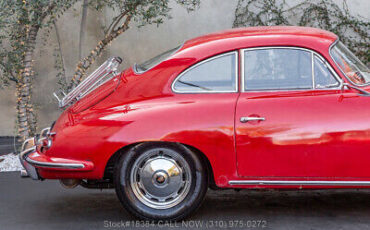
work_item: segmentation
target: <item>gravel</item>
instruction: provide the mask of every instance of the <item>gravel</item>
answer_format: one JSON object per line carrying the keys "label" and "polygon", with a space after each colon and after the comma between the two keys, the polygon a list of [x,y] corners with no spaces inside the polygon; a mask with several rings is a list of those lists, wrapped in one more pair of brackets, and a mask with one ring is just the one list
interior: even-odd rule
{"label": "gravel", "polygon": [[14,153],[10,153],[5,155],[0,156],[0,172],[4,172],[19,171],[23,169],[22,165],[20,164],[18,155],[12,154]]}

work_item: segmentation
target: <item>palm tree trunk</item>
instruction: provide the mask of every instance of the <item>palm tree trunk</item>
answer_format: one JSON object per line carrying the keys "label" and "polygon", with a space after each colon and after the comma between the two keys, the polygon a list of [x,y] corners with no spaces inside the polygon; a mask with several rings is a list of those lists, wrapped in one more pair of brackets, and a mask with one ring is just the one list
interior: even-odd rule
{"label": "palm tree trunk", "polygon": [[[36,133],[37,122],[34,110],[34,106],[32,102],[32,82],[35,75],[33,69],[33,60],[32,60],[36,44],[36,40],[40,27],[38,23],[34,24],[30,24],[27,31],[27,25],[19,23],[19,28],[22,33],[20,33],[22,36],[25,35],[25,45],[25,51],[23,55],[23,65],[21,69],[17,74],[18,80],[16,87],[17,101],[17,116],[18,132],[21,140],[28,138]],[[43,22],[46,16],[55,8],[56,4],[55,2],[51,1],[46,10],[40,9],[39,22]],[[26,1],[23,1],[24,6],[24,10],[20,16],[22,19],[26,19],[30,16],[26,5]]]}
{"label": "palm tree trunk", "polygon": [[16,104],[17,114],[17,121],[18,133],[20,137],[20,141],[22,142],[26,139],[30,137],[30,133],[28,121],[27,112],[27,101],[24,90],[24,84],[20,82],[19,81],[16,85],[17,105]]}
{"label": "palm tree trunk", "polygon": [[39,30],[39,26],[32,26],[29,30],[27,41],[27,49],[24,56],[23,65],[23,69],[21,72],[20,82],[17,85],[17,93],[18,99],[17,104],[19,132],[22,140],[34,135],[36,133],[37,123],[36,117],[34,111],[34,107],[32,101],[32,82],[34,75],[32,59],[36,43],[37,34]]}

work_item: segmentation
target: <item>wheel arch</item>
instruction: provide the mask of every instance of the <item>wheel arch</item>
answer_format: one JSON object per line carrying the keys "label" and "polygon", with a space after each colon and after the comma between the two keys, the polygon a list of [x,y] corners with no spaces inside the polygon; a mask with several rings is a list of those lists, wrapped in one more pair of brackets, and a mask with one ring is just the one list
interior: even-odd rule
{"label": "wheel arch", "polygon": [[146,141],[142,142],[138,142],[127,145],[121,148],[113,154],[112,155],[107,162],[105,167],[104,174],[104,179],[109,179],[113,178],[113,176],[114,168],[120,157],[124,154],[125,154],[137,145],[145,143],[153,143],[151,144],[159,143],[163,144],[164,143],[182,145],[187,148],[194,153],[200,158],[202,164],[205,168],[206,169],[209,187],[212,189],[218,189],[215,182],[213,171],[213,169],[210,162],[208,158],[202,151],[195,147],[190,145],[178,142],[158,141]]}

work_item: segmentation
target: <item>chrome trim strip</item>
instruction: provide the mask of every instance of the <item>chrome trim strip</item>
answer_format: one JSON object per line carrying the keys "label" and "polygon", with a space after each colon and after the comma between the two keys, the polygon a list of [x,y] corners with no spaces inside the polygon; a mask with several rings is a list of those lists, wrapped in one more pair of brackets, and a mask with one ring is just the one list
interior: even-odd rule
{"label": "chrome trim strip", "polygon": [[[247,90],[245,89],[244,80],[244,52],[247,51],[253,50],[274,49],[286,49],[301,50],[305,51],[310,52],[312,56],[311,59],[315,55],[319,58],[327,65],[334,76],[340,83],[342,79],[341,79],[337,73],[332,67],[329,62],[318,53],[316,51],[309,49],[300,47],[280,46],[265,46],[263,47],[257,47],[241,49],[241,54],[242,58],[241,67],[242,72],[241,75],[241,81],[242,83],[241,92],[270,92],[283,91],[281,92],[290,91],[297,91],[318,90],[340,90],[340,84],[338,87],[328,88],[320,88],[316,89],[314,84],[311,88],[302,89],[298,88],[286,89],[269,89],[251,90]],[[312,73],[313,81],[314,83],[314,64],[312,64],[313,66]]]}
{"label": "chrome trim strip", "polygon": [[36,151],[36,146],[34,146],[30,148],[21,152],[19,156],[22,164],[23,164],[23,161],[25,161],[30,164],[34,166],[44,167],[49,168],[57,168],[76,169],[82,168],[86,167],[82,164],[76,163],[58,163],[42,162],[36,161],[29,158],[28,155]]}
{"label": "chrome trim strip", "polygon": [[[238,78],[239,80],[239,67],[238,69],[239,63],[239,55],[238,51],[230,51],[232,52],[228,52],[217,55],[201,61],[189,67],[178,75],[173,81],[171,85],[171,89],[174,93],[183,94],[192,93],[197,94],[201,94],[205,93],[209,94],[216,93],[234,93],[238,92],[238,88],[239,83]],[[234,90],[216,91],[179,91],[175,90],[174,86],[177,80],[186,73],[196,67],[205,63],[224,56],[231,55],[229,54],[234,54],[235,60],[235,88]]]}
{"label": "chrome trim strip", "polygon": [[244,92],[245,83],[244,82],[245,78],[244,80],[245,69],[244,60],[245,59],[244,50],[242,49],[239,50],[240,58],[241,59],[239,63],[240,67],[240,69],[241,73],[239,74],[241,79],[240,80],[240,91],[243,92]]}
{"label": "chrome trim strip", "polygon": [[370,186],[370,181],[293,181],[263,180],[232,180],[228,182],[231,185],[289,185],[293,186],[300,185],[313,185],[317,186],[321,185],[336,186]]}
{"label": "chrome trim strip", "polygon": [[315,80],[315,72],[314,74],[315,67],[314,58],[314,54],[311,50],[311,69],[312,73],[311,71],[312,83],[312,88],[315,89],[316,89]]}
{"label": "chrome trim strip", "polygon": [[42,162],[36,161],[31,159],[27,157],[25,160],[29,163],[35,166],[41,167],[52,168],[57,168],[74,169],[78,169],[86,167],[82,164],[72,163],[58,163]]}

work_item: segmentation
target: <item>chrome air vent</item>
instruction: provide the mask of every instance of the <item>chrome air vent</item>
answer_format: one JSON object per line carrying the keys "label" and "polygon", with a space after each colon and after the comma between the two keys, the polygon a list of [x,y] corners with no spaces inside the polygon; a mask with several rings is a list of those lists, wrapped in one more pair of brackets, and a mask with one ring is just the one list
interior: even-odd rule
{"label": "chrome air vent", "polygon": [[67,94],[61,91],[52,93],[57,99],[59,103],[59,107],[63,108],[74,103],[82,98],[98,87],[117,75],[117,70],[118,66],[122,63],[122,59],[119,57],[112,57],[106,61],[98,68],[84,80],[71,91]]}

